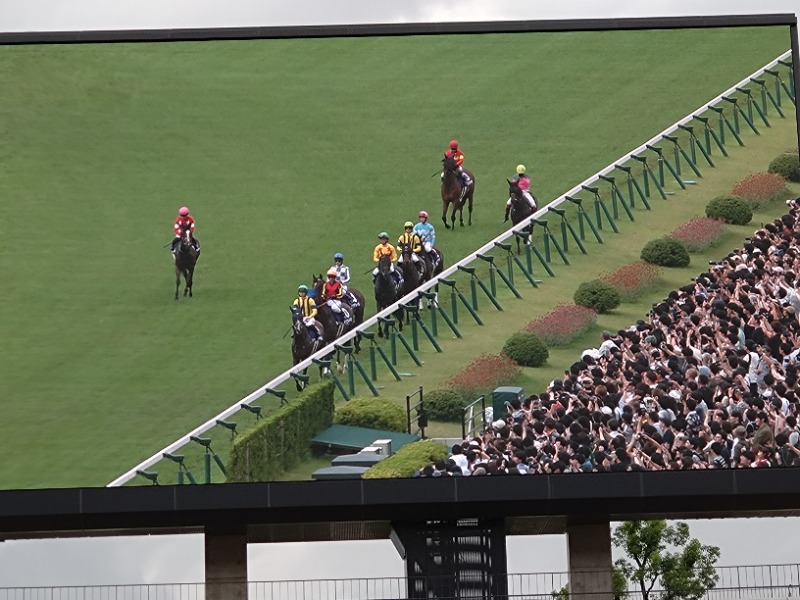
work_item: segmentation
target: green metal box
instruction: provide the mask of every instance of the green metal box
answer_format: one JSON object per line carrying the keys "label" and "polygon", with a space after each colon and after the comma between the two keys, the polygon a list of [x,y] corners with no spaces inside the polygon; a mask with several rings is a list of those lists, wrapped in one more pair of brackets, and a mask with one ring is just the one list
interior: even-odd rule
{"label": "green metal box", "polygon": [[524,398],[522,387],[510,386],[502,386],[495,389],[492,393],[493,419],[495,420],[503,418],[508,414],[506,403],[516,399],[522,401]]}

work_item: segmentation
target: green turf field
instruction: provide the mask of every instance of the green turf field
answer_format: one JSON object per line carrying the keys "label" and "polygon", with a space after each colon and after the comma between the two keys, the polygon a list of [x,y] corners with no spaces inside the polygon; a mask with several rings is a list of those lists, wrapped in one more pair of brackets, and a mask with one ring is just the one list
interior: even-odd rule
{"label": "green turf field", "polygon": [[[500,233],[506,178],[518,162],[526,163],[541,201],[555,197],[777,56],[790,45],[786,28],[727,30],[503,35],[111,45],[13,46],[0,48],[0,281],[3,420],[0,430],[9,457],[0,469],[1,487],[100,486],[284,370],[290,364],[287,308],[298,285],[329,266],[332,252],[343,251],[355,275],[354,287],[368,288],[371,249],[381,228],[398,235],[403,222],[424,208],[438,215],[438,178],[430,178],[449,139],[457,137],[477,178],[474,227],[446,233],[436,217],[438,243],[450,263]],[[204,250],[196,274],[194,299],[175,302],[171,260],[166,250],[176,209],[186,203],[193,209]]]}

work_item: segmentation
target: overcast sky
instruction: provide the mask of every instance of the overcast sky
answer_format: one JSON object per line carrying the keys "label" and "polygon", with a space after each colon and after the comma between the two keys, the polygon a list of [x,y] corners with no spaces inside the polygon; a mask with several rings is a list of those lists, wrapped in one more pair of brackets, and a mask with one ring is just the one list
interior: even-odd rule
{"label": "overcast sky", "polygon": [[[437,0],[402,0],[395,2],[367,0],[0,0],[0,30],[5,31],[58,31],[73,30],[257,26],[417,22],[597,18],[776,13],[798,13],[800,0],[649,0],[462,0],[454,3]],[[0,587],[177,582],[197,582],[203,580],[203,545],[201,536],[118,538],[0,542]],[[250,580],[402,576],[402,564],[389,540],[363,543],[286,544],[275,547],[251,545],[249,565]],[[719,545],[723,548],[721,565],[796,563],[796,541],[800,536],[800,523],[796,518],[740,521],[692,522],[692,533],[706,543]],[[566,571],[566,542],[563,535],[537,538],[509,538],[509,571],[514,572]],[[754,555],[749,540],[766,540]],[[348,565],[371,565],[368,574]]]}

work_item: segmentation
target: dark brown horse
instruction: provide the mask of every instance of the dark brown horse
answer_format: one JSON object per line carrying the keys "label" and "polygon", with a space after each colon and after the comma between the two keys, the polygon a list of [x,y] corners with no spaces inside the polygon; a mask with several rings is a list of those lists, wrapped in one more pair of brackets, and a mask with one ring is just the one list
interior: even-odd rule
{"label": "dark brown horse", "polygon": [[[313,298],[317,304],[318,310],[316,319],[323,325],[324,330],[325,342],[329,344],[342,335],[353,329],[363,322],[365,299],[361,292],[353,288],[348,288],[348,297],[351,293],[354,298],[346,298],[342,299],[343,310],[349,310],[352,315],[352,320],[346,327],[337,321],[333,310],[328,303],[321,301],[324,280],[321,274],[312,276],[312,283],[309,295]],[[355,351],[360,352],[360,334],[353,339]]]}
{"label": "dark brown horse", "polygon": [[[536,209],[530,205],[529,201],[524,196],[516,181],[507,179],[509,190],[509,198],[511,203],[510,210],[510,216],[513,224],[516,225],[532,215]],[[532,232],[532,225],[530,224],[523,228],[523,232],[527,233],[526,243],[530,243],[530,236]],[[517,242],[518,254],[521,253],[520,238],[521,237],[517,236]],[[537,199],[532,195],[535,203]]]}
{"label": "dark brown horse", "polygon": [[[459,214],[459,224],[464,227],[463,210],[465,203],[468,207],[468,224],[471,225],[471,221],[475,183],[474,175],[468,170],[464,169],[472,181],[465,189],[454,158],[446,155],[443,159],[443,174],[441,186],[442,208],[442,221],[447,229],[454,228],[457,210]],[[447,213],[449,205],[453,206],[450,218],[450,225],[447,221]]]}
{"label": "dark brown horse", "polygon": [[[290,308],[292,312],[292,339],[291,348],[293,361],[293,365],[299,364],[325,345],[324,339],[319,338],[312,340],[308,330],[304,322],[301,310],[299,306],[294,305]],[[298,392],[302,390],[305,386],[299,378],[295,381]],[[323,367],[320,367],[320,375],[323,376]],[[305,374],[306,370],[302,372]]]}
{"label": "dark brown horse", "polygon": [[[378,265],[378,272],[375,278],[375,296],[378,312],[379,312],[391,305],[399,298],[402,293],[397,286],[391,270],[392,264],[391,259],[387,254],[380,257]],[[395,313],[396,321],[399,330],[402,330],[403,326],[402,318],[404,313],[403,309],[399,308]],[[378,328],[378,333],[379,337],[388,336],[389,330],[388,325],[384,326],[379,323]]]}
{"label": "dark brown horse", "polygon": [[174,256],[176,279],[176,284],[175,299],[179,300],[179,290],[182,276],[184,277],[185,283],[184,296],[192,297],[192,292],[193,274],[198,256],[198,252],[194,244],[194,240],[189,228],[182,228],[181,232],[180,241],[178,245]]}

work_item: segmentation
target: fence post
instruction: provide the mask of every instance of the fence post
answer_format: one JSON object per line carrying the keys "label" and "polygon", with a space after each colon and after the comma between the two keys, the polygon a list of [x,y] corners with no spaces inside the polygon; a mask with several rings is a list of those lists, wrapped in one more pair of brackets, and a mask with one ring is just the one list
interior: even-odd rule
{"label": "fence post", "polygon": [[[530,255],[531,253],[529,244],[525,244],[528,267],[524,265],[518,256],[514,254],[510,243],[495,242],[495,246],[503,250],[507,253],[507,262],[510,275],[512,271],[512,261],[517,265],[522,273],[534,288],[538,288],[538,282],[533,276]],[[520,236],[520,235],[525,236],[526,234],[521,234],[515,231],[515,235]]]}
{"label": "fence post", "polygon": [[[543,220],[533,219],[531,222],[532,226],[539,225],[543,230],[543,237],[545,240],[549,240],[561,258],[565,265],[570,265],[568,258],[561,247],[554,235],[549,229],[547,220]],[[549,262],[550,256],[547,251],[546,256]],[[550,248],[546,244],[546,249]]]}
{"label": "fence post", "polygon": [[640,199],[647,210],[650,210],[651,208],[647,199],[647,195],[642,189],[638,181],[632,173],[632,167],[625,165],[615,164],[615,168],[620,170],[626,173],[631,208],[635,207],[635,199],[633,191],[635,189]]}
{"label": "fence post", "polygon": [[666,199],[666,195],[661,185],[652,170],[647,161],[647,156],[633,155],[630,157],[641,163],[643,167],[643,176],[645,184],[645,194],[649,196],[648,178],[652,181],[662,198],[662,199]]}
{"label": "fence post", "polygon": [[710,124],[708,117],[698,116],[694,116],[695,119],[703,123],[706,140],[706,152],[710,157],[711,151],[711,146],[710,142],[712,138],[723,155],[727,158],[728,154],[724,144],[724,141],[720,139],[716,132]]}
{"label": "fence post", "polygon": [[663,151],[661,147],[652,146],[648,144],[646,147],[657,154],[661,171],[660,172],[660,177],[662,186],[664,185],[663,176],[663,166],[665,166],[673,176],[681,188],[682,189],[686,189],[686,185],[679,174],[676,170],[663,155]]}
{"label": "fence post", "polygon": [[745,95],[747,103],[749,120],[753,121],[753,110],[758,114],[762,121],[767,127],[772,127],[765,112],[766,108],[766,98],[762,93],[762,100],[764,105],[763,109],[752,96],[752,91],[748,88],[743,88],[737,87],[736,90]]}
{"label": "fence post", "polygon": [[[737,97],[726,97],[728,96],[722,98],[722,100],[732,104],[734,115],[734,127],[738,134],[740,130],[738,120],[739,114],[756,135],[760,135],[760,133],[752,121],[752,113],[748,118],[748,116],[739,105]],[[751,108],[751,104],[749,102],[747,107]]]}
{"label": "fence post", "polygon": [[[522,300],[522,296],[514,285],[514,280],[513,271],[509,268],[509,273],[508,276],[500,269],[497,268],[494,263],[494,256],[483,254],[478,254],[477,257],[489,263],[489,273],[497,271],[497,273],[503,281],[517,298]],[[496,298],[490,298],[498,310],[504,310]],[[509,260],[509,267],[512,265],[510,260]]]}
{"label": "fence post", "polygon": [[[450,286],[452,290],[451,295],[454,313],[455,318],[456,298],[460,299],[470,315],[471,315],[478,325],[483,325],[482,321],[475,310],[472,307],[467,299],[460,290],[459,291],[454,280],[446,280],[442,279],[440,283]],[[457,322],[454,317],[454,322]]]}
{"label": "fence post", "polygon": [[[582,205],[582,199],[569,196],[565,196],[566,199],[577,206],[579,218],[580,229],[582,238],[585,238],[584,234],[583,223],[585,222],[593,233],[598,243],[603,244],[603,241],[596,227],[586,212]],[[630,166],[625,168],[630,172]]]}
{"label": "fence post", "polygon": [[373,380],[377,380],[377,368],[374,356],[376,350],[396,380],[399,381],[402,379],[398,372],[385,352],[375,339],[375,334],[372,332],[362,332],[362,336],[370,341],[370,357],[373,376]]}
{"label": "fence post", "polygon": [[[711,106],[710,109],[719,115],[720,132],[721,132],[720,138],[724,144],[725,139],[724,136],[724,126],[727,126],[728,131],[732,134],[734,138],[740,146],[745,146],[738,132],[734,126],[726,116],[722,107],[716,106]],[[735,110],[733,114],[737,114]]]}
{"label": "fence post", "polygon": [[[696,149],[699,149],[705,159],[711,167],[716,167],[709,153],[700,140],[695,136],[694,129],[692,126],[679,125],[679,128],[688,132],[690,137],[690,147],[692,151],[692,160],[691,164],[696,165]],[[699,177],[699,172],[695,170],[695,171]]]}
{"label": "fence post", "polygon": [[678,138],[675,136],[664,135],[663,138],[674,144],[674,150],[676,157],[677,170],[678,175],[681,175],[680,163],[678,159],[679,156],[683,156],[689,166],[698,178],[703,176],[694,162],[690,158],[679,142]]}
{"label": "fence post", "polygon": [[434,335],[437,335],[435,330],[436,314],[438,313],[453,332],[458,339],[463,337],[453,320],[448,315],[444,309],[440,305],[438,301],[438,294],[428,292],[424,292],[421,294],[434,303],[431,313],[432,320],[432,324],[434,327]]}

